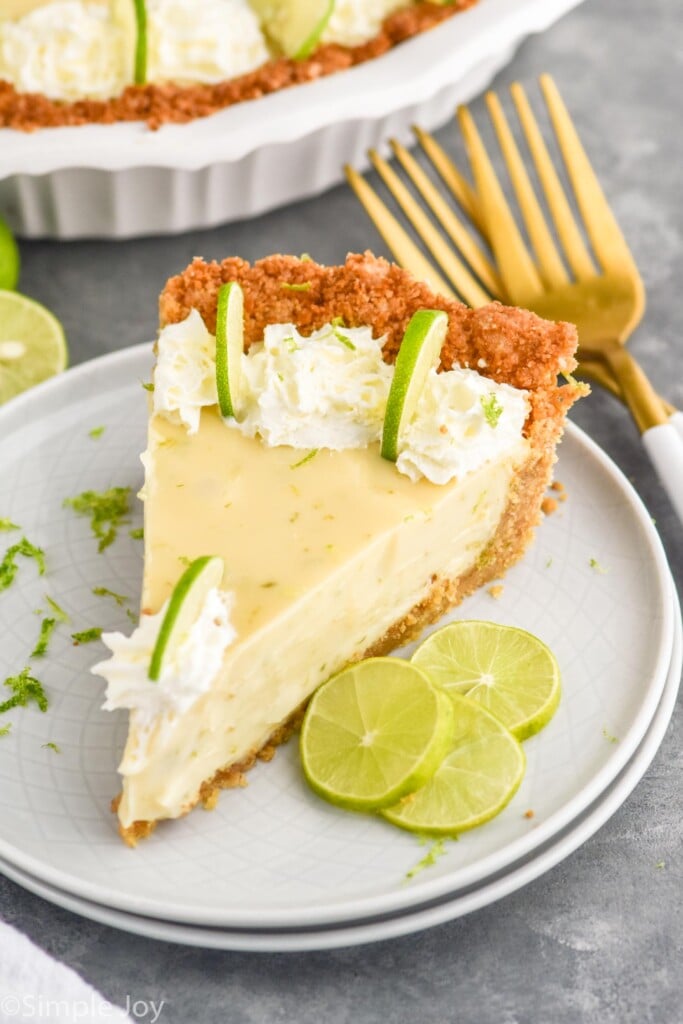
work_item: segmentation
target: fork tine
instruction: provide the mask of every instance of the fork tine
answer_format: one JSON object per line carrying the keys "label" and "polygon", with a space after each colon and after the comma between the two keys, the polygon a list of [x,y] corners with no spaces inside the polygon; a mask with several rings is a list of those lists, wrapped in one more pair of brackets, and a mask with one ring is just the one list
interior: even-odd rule
{"label": "fork tine", "polygon": [[485,229],[477,197],[475,191],[445,151],[431,134],[425,131],[418,126],[413,126],[413,131],[426,154],[464,211],[479,231],[485,236]]}
{"label": "fork tine", "polygon": [[437,220],[449,235],[458,249],[487,290],[498,298],[502,297],[504,289],[499,276],[491,262],[477,244],[472,236],[457,217],[411,154],[397,140],[390,140],[391,147],[403,168],[432,210]]}
{"label": "fork tine", "polygon": [[492,92],[486,94],[486,101],[489,112],[528,233],[531,244],[535,254],[541,275],[547,288],[556,289],[568,286],[570,280],[549,229],[523,162],[498,96]]}
{"label": "fork tine", "polygon": [[488,234],[499,268],[506,292],[514,304],[528,307],[543,289],[542,282],[518,228],[470,112],[466,107],[459,107],[458,112],[459,124],[466,143],[480,204],[485,218]]}
{"label": "fork tine", "polygon": [[523,87],[518,83],[514,83],[510,89],[524,133],[560,239],[573,273],[579,281],[588,281],[595,277],[596,273],[592,260],[584,242],[571,209]]}
{"label": "fork tine", "polygon": [[485,291],[450,247],[388,163],[379,156],[376,151],[370,150],[369,155],[373,165],[413,226],[465,302],[474,308],[485,305],[491,301],[491,297]]}
{"label": "fork tine", "polygon": [[618,274],[623,273],[630,277],[639,276],[636,265],[628,246],[606,199],[552,76],[546,74],[540,77],[540,84],[574,192],[595,253],[605,271]]}
{"label": "fork tine", "polygon": [[435,292],[451,297],[455,297],[452,290],[445,280],[425,257],[374,190],[354,168],[346,164],[345,173],[348,181],[365,210],[400,266],[404,267],[418,279],[426,282]]}

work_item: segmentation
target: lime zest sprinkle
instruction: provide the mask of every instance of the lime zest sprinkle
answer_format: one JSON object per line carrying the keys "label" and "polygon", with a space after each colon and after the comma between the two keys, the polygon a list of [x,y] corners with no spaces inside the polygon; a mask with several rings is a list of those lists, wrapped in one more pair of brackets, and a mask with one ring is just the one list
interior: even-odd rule
{"label": "lime zest sprinkle", "polygon": [[277,586],[277,581],[268,581],[261,584],[261,587],[265,589],[269,589]]}
{"label": "lime zest sprinkle", "polygon": [[56,618],[44,618],[41,623],[38,641],[30,655],[30,658],[35,658],[42,657],[46,654],[51,636],[57,624]]}
{"label": "lime zest sprinkle", "polygon": [[95,596],[106,597],[111,597],[116,602],[117,606],[122,607],[130,600],[127,596],[119,594],[103,586],[100,586],[92,588],[92,592]]}
{"label": "lime zest sprinkle", "polygon": [[45,575],[45,552],[28,541],[26,537],[22,537],[20,541],[7,549],[0,565],[0,591],[7,589],[15,578],[18,567],[16,560],[17,555],[29,558],[33,558],[37,561],[39,575]]}
{"label": "lime zest sprinkle", "polygon": [[6,725],[0,728],[0,738],[8,736],[10,733],[12,728],[12,724],[11,722]]}
{"label": "lime zest sprinkle", "polygon": [[90,517],[91,530],[99,542],[97,551],[102,552],[113,543],[116,538],[119,526],[127,522],[125,518],[130,512],[130,487],[112,487],[102,492],[88,490],[75,497],[64,499],[64,506],[71,508],[79,515]]}
{"label": "lime zest sprinkle", "polygon": [[192,564],[192,560],[188,556],[183,555],[179,556],[178,555],[178,559],[184,566],[188,567]]}
{"label": "lime zest sprinkle", "polygon": [[295,283],[285,282],[281,282],[281,287],[287,290],[295,292],[304,292],[310,290],[312,286],[312,282]]}
{"label": "lime zest sprinkle", "polygon": [[74,645],[86,644],[100,639],[103,631],[102,627],[93,627],[83,631],[72,633],[71,637],[74,642]]}
{"label": "lime zest sprinkle", "polygon": [[312,261],[312,258],[309,253],[305,252],[304,251],[299,258],[301,263],[302,262],[308,262]]}
{"label": "lime zest sprinkle", "polygon": [[545,566],[546,568],[550,568],[552,566],[553,562],[553,558],[551,556],[547,561]]}
{"label": "lime zest sprinkle", "polygon": [[495,394],[489,394],[487,395],[482,395],[480,399],[485,418],[491,428],[495,429],[501,416],[504,411]]}
{"label": "lime zest sprinkle", "polygon": [[601,565],[596,558],[590,558],[589,562],[589,566],[597,573],[602,575],[607,574],[608,570]]}
{"label": "lime zest sprinkle", "polygon": [[92,428],[88,433],[88,435],[91,439],[95,440],[101,437],[106,429],[105,426],[100,426]]}
{"label": "lime zest sprinkle", "polygon": [[662,860],[655,863],[655,868],[660,870],[666,867],[666,862]]}
{"label": "lime zest sprinkle", "polygon": [[335,316],[330,322],[332,327],[337,328],[343,328],[347,326],[345,322],[345,318],[342,316]]}
{"label": "lime zest sprinkle", "polygon": [[300,467],[312,460],[318,453],[320,449],[316,448],[310,451],[301,459],[297,462],[290,465],[290,469],[295,469]]}
{"label": "lime zest sprinkle", "polygon": [[610,743],[615,744],[619,743],[619,739],[608,731],[606,727],[603,727],[602,734],[605,739]]}
{"label": "lime zest sprinkle", "polygon": [[154,392],[155,386],[153,382],[148,382],[140,381],[141,385],[143,389],[149,392]]}
{"label": "lime zest sprinkle", "polygon": [[129,619],[134,625],[138,626],[138,620],[134,613],[131,609],[126,609],[126,614]]}
{"label": "lime zest sprinkle", "polygon": [[129,530],[129,535],[132,539],[137,540],[142,540],[144,537],[144,527],[132,528],[134,529]]}
{"label": "lime zest sprinkle", "polygon": [[0,518],[0,532],[16,530],[20,529],[20,527],[9,519],[7,518]]}
{"label": "lime zest sprinkle", "polygon": [[4,685],[12,691],[12,696],[0,704],[0,715],[15,707],[26,707],[31,701],[37,705],[41,712],[45,712],[48,707],[48,698],[40,681],[30,675],[30,667],[26,666],[19,675],[10,677],[4,680]]}
{"label": "lime zest sprinkle", "polygon": [[[420,873],[425,869],[434,865],[440,857],[446,853],[445,838],[439,838],[434,841],[425,855],[405,875],[406,880],[410,880]],[[423,840],[422,845],[425,845]]]}
{"label": "lime zest sprinkle", "polygon": [[337,340],[346,347],[352,351],[356,351],[356,347],[347,336],[344,335],[341,331],[334,327],[332,332]]}
{"label": "lime zest sprinkle", "polygon": [[45,595],[45,599],[48,604],[55,615],[56,619],[60,622],[67,623],[70,621],[69,615],[61,608],[59,604],[48,595]]}
{"label": "lime zest sprinkle", "polygon": [[53,751],[58,754],[61,754],[61,750],[58,745],[54,742],[50,741],[43,744],[41,746],[42,749],[49,749]]}

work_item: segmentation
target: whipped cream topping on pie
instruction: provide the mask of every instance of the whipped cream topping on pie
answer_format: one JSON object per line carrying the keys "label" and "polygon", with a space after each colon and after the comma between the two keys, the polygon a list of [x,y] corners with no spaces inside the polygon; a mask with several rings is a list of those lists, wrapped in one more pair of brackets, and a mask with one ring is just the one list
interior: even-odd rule
{"label": "whipped cream topping on pie", "polygon": [[[242,358],[248,389],[246,408],[241,421],[225,420],[226,425],[271,447],[283,445],[302,450],[363,448],[380,440],[388,395],[394,370],[381,356],[385,337],[375,338],[371,327],[347,328],[331,322],[306,337],[292,324],[266,325],[262,342],[254,344]],[[514,449],[519,444],[529,409],[526,392],[457,366],[445,372],[430,372],[415,415],[402,438],[397,469],[415,481],[424,478],[443,485]],[[198,431],[201,408],[216,405],[215,340],[194,308],[184,320],[166,326],[159,332],[153,410],[186,427],[190,435]]]}
{"label": "whipped cream topping on pie", "polygon": [[371,39],[378,33],[385,18],[397,10],[410,6],[409,0],[336,0],[333,12],[322,36],[322,41],[348,46],[357,46]]}

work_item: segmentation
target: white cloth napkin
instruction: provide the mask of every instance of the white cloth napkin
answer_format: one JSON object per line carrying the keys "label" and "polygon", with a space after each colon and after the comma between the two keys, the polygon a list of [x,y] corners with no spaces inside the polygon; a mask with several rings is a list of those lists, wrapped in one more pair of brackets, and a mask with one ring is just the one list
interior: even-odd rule
{"label": "white cloth napkin", "polygon": [[19,1021],[56,1021],[60,1024],[99,1024],[106,1021],[110,1024],[131,1024],[130,1017],[122,1010],[109,1003],[71,969],[55,960],[34,945],[28,938],[5,923],[0,922],[0,1023],[15,1024]]}

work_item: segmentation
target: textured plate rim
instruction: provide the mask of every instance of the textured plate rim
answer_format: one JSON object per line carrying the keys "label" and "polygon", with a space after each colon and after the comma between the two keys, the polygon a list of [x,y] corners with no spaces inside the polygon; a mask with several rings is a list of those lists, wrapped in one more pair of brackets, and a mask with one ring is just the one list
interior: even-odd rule
{"label": "textured plate rim", "polygon": [[[88,900],[144,916],[213,927],[255,928],[304,926],[352,920],[419,904],[454,890],[453,875],[457,874],[457,889],[471,886],[527,855],[560,832],[598,798],[622,770],[641,741],[653,717],[666,682],[674,639],[674,604],[670,598],[674,587],[663,546],[644,504],[626,477],[599,446],[574,424],[568,422],[566,435],[589,455],[620,490],[647,543],[663,598],[661,638],[646,698],[629,728],[602,767],[576,795],[529,833],[473,864],[435,879],[426,879],[402,891],[356,898],[343,903],[301,908],[272,908],[268,911],[201,909],[185,904],[175,904],[172,910],[154,900],[113,894],[101,885],[83,881],[18,850],[0,836],[0,859],[25,867],[32,875],[61,889],[84,896]],[[136,382],[151,363],[150,344],[145,343],[90,360],[46,381],[0,408],[0,432],[5,432],[15,417],[17,424],[24,424],[34,402],[37,420],[55,406],[59,407],[75,387],[81,395],[87,392],[80,386],[83,379],[102,377],[104,391],[121,386],[112,370],[125,373],[124,383]]]}
{"label": "textured plate rim", "polygon": [[122,170],[141,167],[197,170],[218,163],[234,162],[263,147],[291,143],[334,124],[383,117],[403,107],[431,99],[441,89],[455,82],[481,63],[530,34],[542,31],[583,0],[485,0],[432,30],[410,40],[380,57],[345,71],[340,85],[336,74],[228,108],[209,117],[181,125],[168,125],[152,133],[142,122],[43,129],[29,134],[0,128],[0,179],[19,174],[42,175],[66,169]]}
{"label": "textured plate rim", "polygon": [[676,627],[672,659],[663,693],[650,726],[634,755],[611,785],[579,819],[519,864],[513,864],[498,878],[484,882],[465,894],[448,894],[430,906],[421,906],[380,919],[312,929],[274,932],[234,931],[182,924],[139,916],[94,903],[51,886],[0,860],[0,873],[34,894],[66,910],[101,924],[158,941],[171,942],[194,947],[253,953],[293,953],[345,948],[397,938],[433,927],[484,908],[529,884],[563,861],[594,835],[626,801],[647,771],[664,739],[676,706],[683,665],[683,630],[677,593],[672,586]]}

